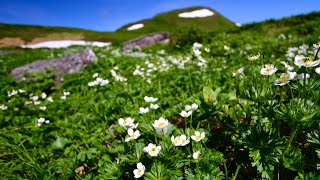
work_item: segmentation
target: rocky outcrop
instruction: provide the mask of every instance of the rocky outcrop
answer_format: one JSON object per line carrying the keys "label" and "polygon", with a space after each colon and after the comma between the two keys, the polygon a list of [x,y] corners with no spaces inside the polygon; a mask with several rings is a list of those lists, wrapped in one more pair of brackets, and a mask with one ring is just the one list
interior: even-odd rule
{"label": "rocky outcrop", "polygon": [[156,43],[162,43],[166,44],[170,42],[169,35],[169,33],[165,32],[157,32],[159,33],[154,33],[148,34],[144,36],[134,39],[128,41],[124,43],[122,50],[125,52],[129,51],[133,49],[139,49],[148,46],[150,46]]}
{"label": "rocky outcrop", "polygon": [[11,75],[18,81],[20,81],[24,78],[24,74],[26,73],[30,73],[42,71],[43,72],[47,69],[52,69],[54,77],[59,77],[60,74],[70,74],[79,72],[81,68],[87,66],[87,65],[92,63],[93,61],[97,59],[95,54],[94,53],[91,49],[86,49],[81,52],[76,54],[70,55],[62,58],[50,60],[42,60],[38,61],[16,68],[11,71]]}

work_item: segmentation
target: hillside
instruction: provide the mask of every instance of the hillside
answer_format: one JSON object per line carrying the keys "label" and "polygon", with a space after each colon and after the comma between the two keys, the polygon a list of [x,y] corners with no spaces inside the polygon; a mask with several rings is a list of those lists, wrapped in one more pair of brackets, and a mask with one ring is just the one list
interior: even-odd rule
{"label": "hillside", "polygon": [[[193,27],[197,29],[208,31],[226,30],[235,25],[215,11],[210,9],[214,14],[213,16],[201,18],[179,18],[177,14],[203,8],[205,7],[192,7],[190,8],[182,9],[171,11],[157,15],[151,19],[140,21],[126,25],[114,32],[100,32],[76,28],[72,28],[48,26],[21,25],[17,24],[0,24],[0,47],[6,46],[26,44],[31,44],[51,40],[89,40],[87,41],[121,42],[149,33],[163,31],[171,32],[188,27]],[[145,27],[134,31],[128,31],[127,28],[132,25],[137,23],[141,23],[145,24]]]}
{"label": "hillside", "polygon": [[[159,31],[167,31],[171,32],[177,30],[177,29],[190,28],[190,27],[202,30],[203,31],[223,31],[235,27],[235,24],[227,19],[217,12],[210,8],[197,6],[199,7],[193,7],[175,10],[164,13],[159,14],[150,19],[147,19],[128,24],[124,26],[117,30],[118,32],[127,31],[127,28],[135,24],[144,24],[144,27],[134,31],[147,33]],[[200,10],[202,9],[206,9],[215,13],[211,16],[196,18],[185,18],[179,17],[179,13],[191,12],[195,10]]]}

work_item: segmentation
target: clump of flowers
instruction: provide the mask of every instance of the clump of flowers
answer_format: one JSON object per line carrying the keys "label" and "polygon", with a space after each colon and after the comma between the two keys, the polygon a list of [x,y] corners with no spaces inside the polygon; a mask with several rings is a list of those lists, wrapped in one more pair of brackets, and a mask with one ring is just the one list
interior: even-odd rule
{"label": "clump of flowers", "polygon": [[0,105],[0,109],[3,110],[7,110],[8,106],[2,105]]}
{"label": "clump of flowers", "polygon": [[147,106],[146,108],[140,107],[139,110],[139,114],[144,114],[148,112],[149,112],[149,108]]}
{"label": "clump of flowers", "polygon": [[65,100],[68,95],[69,97],[70,93],[71,92],[64,91],[63,94],[64,95],[60,97],[61,100]]}
{"label": "clump of flowers", "polygon": [[120,69],[118,68],[120,67],[116,66],[111,70],[111,75],[115,78],[115,82],[116,81],[122,82],[127,81],[127,78],[124,77],[118,74],[116,71]]}
{"label": "clump of flowers", "polygon": [[149,103],[153,103],[157,101],[159,99],[157,98],[145,96],[144,98],[145,102]]}
{"label": "clump of flowers", "polygon": [[44,123],[48,124],[50,121],[45,119],[45,118],[40,117],[37,121],[37,125],[40,126]]}
{"label": "clump of flowers", "polygon": [[137,124],[134,124],[134,119],[130,118],[132,117],[127,117],[126,119],[120,118],[118,120],[118,124],[126,129],[126,128],[130,127],[128,128],[136,128],[138,126],[138,122]]}

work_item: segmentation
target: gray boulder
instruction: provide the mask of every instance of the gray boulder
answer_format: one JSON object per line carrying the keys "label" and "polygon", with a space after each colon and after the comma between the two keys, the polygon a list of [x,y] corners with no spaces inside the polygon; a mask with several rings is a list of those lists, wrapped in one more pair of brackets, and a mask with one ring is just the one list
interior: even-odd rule
{"label": "gray boulder", "polygon": [[[87,65],[92,63],[93,61],[97,59],[95,54],[94,53],[91,49],[86,49],[81,52],[76,54],[65,56],[66,57],[50,60],[40,60],[20,67],[16,68],[11,71],[11,75],[18,81],[19,81],[23,80],[25,72],[26,73],[30,73],[42,71],[44,72],[47,69],[52,69],[54,77],[59,77],[60,74],[70,74],[79,72],[81,68],[87,66]],[[58,80],[58,78],[55,79]]]}
{"label": "gray boulder", "polygon": [[156,43],[162,43],[166,44],[170,42],[169,35],[169,33],[165,32],[157,32],[159,33],[154,33],[148,34],[144,36],[134,39],[128,41],[124,43],[122,50],[125,52],[129,51],[133,49],[140,49],[146,46],[150,46]]}

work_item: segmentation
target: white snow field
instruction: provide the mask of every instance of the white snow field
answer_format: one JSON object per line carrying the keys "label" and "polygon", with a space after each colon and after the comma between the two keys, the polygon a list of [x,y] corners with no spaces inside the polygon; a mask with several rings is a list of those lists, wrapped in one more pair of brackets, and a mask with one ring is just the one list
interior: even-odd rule
{"label": "white snow field", "polygon": [[94,46],[101,47],[108,46],[112,43],[108,42],[92,42],[80,40],[55,40],[53,41],[47,41],[34,44],[24,45],[20,46],[23,48],[29,48],[33,49],[40,48],[66,48],[73,45],[90,46]]}
{"label": "white snow field", "polygon": [[128,31],[139,29],[145,26],[143,25],[145,24],[140,23],[139,24],[135,24],[127,28]]}
{"label": "white snow field", "polygon": [[195,10],[193,11],[180,13],[178,16],[182,18],[201,18],[210,16],[214,15],[214,12],[211,11],[207,9],[202,9],[198,10]]}

